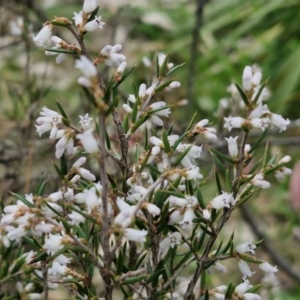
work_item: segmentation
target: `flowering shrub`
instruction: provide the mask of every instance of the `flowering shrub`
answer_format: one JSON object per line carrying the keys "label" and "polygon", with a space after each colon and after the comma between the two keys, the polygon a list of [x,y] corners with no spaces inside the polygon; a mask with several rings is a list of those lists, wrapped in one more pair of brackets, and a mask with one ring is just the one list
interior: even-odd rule
{"label": "flowering shrub", "polygon": [[[270,111],[267,105],[263,103],[267,96],[266,82],[261,83],[262,73],[253,73],[248,65],[244,70],[241,87],[237,82],[230,88],[239,105],[239,115],[224,117],[224,126],[229,132],[233,129],[239,129],[239,135],[226,137],[229,156],[205,143],[218,140],[218,132],[207,119],[197,120],[196,113],[183,133],[175,134],[172,127],[165,128],[165,120],[171,115],[171,108],[166,102],[157,100],[157,95],[181,86],[170,76],[181,67],[170,63],[167,55],[159,54],[156,58],[156,78],[148,88],[144,83],[137,88],[133,83],[133,91],[120,109],[118,94],[119,87],[134,69],[127,69],[126,57],[121,52],[122,44],[104,46],[97,57],[92,59],[84,43],[85,35],[94,30],[102,29],[105,24],[97,14],[99,9],[97,0],[85,0],[82,11],[74,14],[75,29],[70,20],[59,16],[47,23],[32,40],[49,55],[56,55],[56,62],[60,63],[71,55],[77,55],[75,66],[83,75],[77,79],[93,104],[95,119],[80,111],[79,124],[72,124],[65,109],[58,103],[56,109],[43,107],[35,125],[39,135],[48,134],[51,140],[56,141],[55,156],[61,163],[52,163],[61,181],[61,188],[48,195],[44,193],[48,179],[42,178],[34,193],[23,195],[14,194],[18,202],[4,206],[1,224],[2,261],[0,279],[2,296],[8,299],[48,299],[49,291],[62,285],[67,288],[74,299],[176,299],[261,299],[257,291],[260,286],[252,286],[248,280],[255,272],[256,266],[271,275],[278,269],[255,256],[255,250],[259,244],[248,241],[236,245],[233,234],[225,243],[217,241],[221,231],[236,208],[250,200],[252,195],[260,189],[269,188],[271,184],[265,180],[266,175],[273,174],[280,180],[292,172],[284,166],[291,160],[287,155],[278,161],[276,156],[268,158],[267,145],[263,158],[250,169],[255,151],[266,136],[270,127],[276,127],[280,132],[285,130],[290,121]],[[201,156],[203,145],[196,145],[199,135],[214,159],[216,195],[212,200],[202,195],[205,190],[205,174],[201,173],[197,159]],[[220,261],[234,259],[241,273],[242,283],[229,283],[214,288],[205,279],[205,274],[213,268],[221,272],[227,271]],[[61,26],[70,31],[78,42],[78,46],[71,44],[52,34],[53,26]],[[110,80],[105,83],[98,68],[101,63],[112,69]],[[253,145],[247,144],[249,133],[258,128],[262,130],[260,138]],[[179,289],[184,271],[194,264],[195,269],[190,279]],[[138,131],[145,138],[132,149],[128,146]],[[103,288],[99,289],[93,280],[97,272],[103,280]],[[109,138],[112,124],[118,136],[118,145]],[[112,177],[108,166],[116,168],[118,176]],[[92,161],[96,167],[88,169],[86,160]],[[7,259],[14,252],[16,259],[10,264]],[[50,37],[55,47],[46,47]],[[16,282],[16,289],[8,289]],[[200,279],[200,289],[196,288]]]}

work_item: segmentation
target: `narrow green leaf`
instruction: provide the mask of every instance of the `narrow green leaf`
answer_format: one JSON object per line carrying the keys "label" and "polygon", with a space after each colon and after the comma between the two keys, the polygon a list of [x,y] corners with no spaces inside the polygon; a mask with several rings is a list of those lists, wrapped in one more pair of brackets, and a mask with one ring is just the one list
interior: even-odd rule
{"label": "narrow green leaf", "polygon": [[121,80],[119,81],[114,83],[112,87],[114,89],[116,89],[121,83],[125,81],[128,76],[130,75],[133,70],[134,70],[135,66],[132,67],[128,70],[123,73],[122,76]]}
{"label": "narrow green leaf", "polygon": [[123,118],[122,124],[122,128],[124,132],[127,132],[129,128],[129,115],[127,114],[125,114]]}
{"label": "narrow green leaf", "polygon": [[67,160],[64,154],[63,155],[60,160],[61,166],[61,171],[63,178],[61,179],[64,179],[64,175],[67,175],[68,173],[68,167]]}
{"label": "narrow green leaf", "polygon": [[149,146],[149,142],[148,131],[147,126],[145,126],[144,133],[144,150],[148,150]]}
{"label": "narrow green leaf", "polygon": [[45,260],[48,256],[47,252],[45,251],[41,253],[34,258],[27,264],[30,264],[28,265],[33,264],[40,261]]}
{"label": "narrow green leaf", "polygon": [[220,181],[219,176],[216,170],[215,171],[215,178],[217,186],[219,196],[220,195],[222,194],[222,190],[224,189],[222,189]]}
{"label": "narrow green leaf", "polygon": [[77,54],[77,51],[64,49],[60,48],[54,49],[56,48],[49,48],[47,47],[43,49],[46,51],[58,53],[73,54]]}
{"label": "narrow green leaf", "polygon": [[145,254],[140,255],[134,267],[135,270],[137,270],[143,262],[147,255],[147,253],[143,253]]}
{"label": "narrow green leaf", "polygon": [[197,111],[196,111],[193,116],[188,126],[187,127],[185,133],[186,131],[186,133],[190,131],[194,123],[195,119],[197,115]]}
{"label": "narrow green leaf", "polygon": [[111,150],[111,147],[110,138],[107,131],[107,128],[105,128],[105,135],[106,145],[108,150]]}
{"label": "narrow green leaf", "polygon": [[214,255],[216,257],[220,252],[221,248],[223,244],[223,240],[222,240],[219,245]]}
{"label": "narrow green leaf", "polygon": [[263,140],[267,135],[268,133],[268,129],[266,129],[255,143],[248,152],[248,154],[249,154],[253,153]]}
{"label": "narrow green leaf", "polygon": [[179,165],[179,164],[182,160],[188,153],[191,149],[193,145],[191,145],[183,152],[182,152],[176,160],[173,165],[175,166],[175,167]]}
{"label": "narrow green leaf", "polygon": [[233,232],[225,247],[221,250],[221,254],[226,254],[226,253],[231,246],[232,243],[233,245],[234,232]]}
{"label": "narrow green leaf", "polygon": [[244,103],[246,106],[247,107],[249,106],[249,102],[247,97],[242,88],[235,82],[234,83],[238,90]]}
{"label": "narrow green leaf", "polygon": [[167,133],[166,133],[164,129],[162,132],[162,139],[164,146],[165,151],[166,153],[170,153],[171,150],[170,145],[168,139]]}
{"label": "narrow green leaf", "polygon": [[233,294],[235,289],[235,285],[231,283],[228,285],[228,287],[226,291],[224,299],[230,299],[232,298],[232,294]]}
{"label": "narrow green leaf", "polygon": [[130,132],[131,134],[135,132],[148,118],[148,116],[149,115],[145,114],[132,126],[131,125]]}
{"label": "narrow green leaf", "polygon": [[126,278],[123,283],[124,284],[133,284],[141,281],[145,279],[146,278],[148,277],[146,275],[142,275],[140,276],[133,277],[129,278]]}
{"label": "narrow green leaf", "polygon": [[155,89],[155,93],[157,93],[163,90],[171,84],[174,80],[175,79],[171,79],[163,83]]}
{"label": "narrow green leaf", "polygon": [[227,191],[230,193],[232,190],[232,183],[230,175],[230,172],[228,168],[227,167],[226,172],[225,179]]}
{"label": "narrow green leaf", "polygon": [[[205,237],[206,234],[205,231],[202,231],[202,232],[199,239],[198,246],[198,252],[200,250],[203,244]],[[207,225],[206,226],[207,228]]]}
{"label": "narrow green leaf", "polygon": [[186,64],[184,63],[179,65],[178,65],[174,67],[169,70],[168,71],[165,76],[166,77],[170,75],[174,72]]}
{"label": "narrow green leaf", "polygon": [[168,59],[169,61],[168,55],[166,55],[164,60],[161,64],[159,68],[159,77],[164,77],[167,72]]}
{"label": "narrow green leaf", "polygon": [[61,114],[64,118],[68,119],[67,115],[63,108],[60,104],[58,100],[56,100],[56,103],[59,110]]}
{"label": "narrow green leaf", "polygon": [[267,80],[263,82],[263,83],[260,87],[254,99],[254,101],[253,99],[251,103],[252,105],[256,104],[260,96],[268,81],[268,78]]}
{"label": "narrow green leaf", "polygon": [[181,143],[183,139],[187,136],[188,132],[186,132],[178,138],[174,144],[172,148],[174,149],[172,150],[176,150],[177,146]]}
{"label": "narrow green leaf", "polygon": [[268,154],[269,145],[267,141],[265,148],[262,162],[262,168],[265,168],[266,166]]}
{"label": "narrow green leaf", "polygon": [[215,156],[213,156],[213,157],[215,164],[215,170],[217,166],[223,176],[226,176],[226,170],[223,163]]}
{"label": "narrow green leaf", "polygon": [[99,6],[97,6],[91,14],[88,19],[87,22],[91,22],[90,21],[94,20],[97,15],[99,10]]}
{"label": "narrow green leaf", "polygon": [[234,160],[231,158],[223,154],[217,150],[213,148],[209,148],[209,151],[213,153],[216,156],[222,158],[232,164],[235,164],[235,160]]}
{"label": "narrow green leaf", "polygon": [[40,245],[35,243],[37,242],[33,239],[26,236],[24,236],[23,235],[22,240],[34,248],[34,249],[39,250],[41,248],[43,247],[38,246]]}
{"label": "narrow green leaf", "polygon": [[26,205],[29,207],[33,208],[34,206],[34,204],[33,204],[27,200],[24,196],[16,193],[10,192],[11,194],[19,200],[20,200]]}
{"label": "narrow green leaf", "polygon": [[38,196],[42,196],[44,193],[45,188],[48,180],[45,180],[45,175],[43,175],[40,179],[35,191],[35,195]]}

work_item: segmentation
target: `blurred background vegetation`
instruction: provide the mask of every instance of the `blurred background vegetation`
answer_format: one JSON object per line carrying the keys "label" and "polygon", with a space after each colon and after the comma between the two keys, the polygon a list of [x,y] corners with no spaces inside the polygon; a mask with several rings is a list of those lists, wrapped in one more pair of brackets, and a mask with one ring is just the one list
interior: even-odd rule
{"label": "blurred background vegetation", "polygon": [[[262,70],[264,80],[268,78],[271,95],[268,104],[272,112],[280,114],[292,121],[290,128],[279,138],[274,133],[270,138],[270,155],[278,154],[280,158],[287,154],[293,157],[291,166],[296,165],[292,178],[279,183],[272,179],[272,189],[260,194],[256,200],[231,223],[231,228],[238,231],[237,239],[243,241],[249,237],[251,227],[253,239],[257,240],[259,236],[255,228],[263,234],[272,247],[263,246],[261,255],[279,267],[280,271],[275,285],[278,289],[264,287],[265,299],[300,299],[300,229],[299,225],[300,205],[300,166],[296,163],[299,158],[300,74],[300,0],[225,0],[219,1],[189,0],[116,0],[112,1],[103,0],[99,12],[106,24],[103,30],[98,30],[87,36],[87,43],[92,55],[97,54],[104,45],[121,43],[129,65],[136,65],[136,69],[121,90],[120,105],[131,91],[131,80],[138,84],[151,81],[151,64],[148,68],[142,62],[149,58],[151,63],[156,52],[162,51],[169,54],[170,60],[176,64],[186,63],[176,77],[181,83],[181,89],[167,98],[168,102],[174,105],[183,99],[188,99],[188,105],[175,114],[179,124],[185,125],[194,113],[198,112],[197,119],[207,118],[218,124],[216,112],[221,98],[231,97],[227,89],[233,79],[240,83],[244,65],[255,65]],[[55,65],[55,57],[48,57],[32,43],[32,35],[37,33],[45,21],[57,16],[72,18],[72,11],[80,12],[82,0],[47,1],[29,0],[0,0],[0,105],[0,194],[2,202],[9,198],[9,191],[29,194],[43,173],[53,174],[51,164],[44,164],[45,156],[54,161],[53,149],[54,145],[46,136],[39,140],[35,131],[34,124],[42,105],[56,110],[55,100],[59,100],[62,105],[77,122],[78,116],[90,111],[91,107],[76,82],[79,73],[73,69],[75,57],[70,57],[60,65]],[[72,36],[62,28],[56,28],[55,34],[73,44]],[[55,175],[49,175],[49,182],[55,187]],[[110,71],[103,68],[102,73],[106,78]],[[257,272],[257,280],[263,275]],[[287,263],[283,268],[279,263]]]}

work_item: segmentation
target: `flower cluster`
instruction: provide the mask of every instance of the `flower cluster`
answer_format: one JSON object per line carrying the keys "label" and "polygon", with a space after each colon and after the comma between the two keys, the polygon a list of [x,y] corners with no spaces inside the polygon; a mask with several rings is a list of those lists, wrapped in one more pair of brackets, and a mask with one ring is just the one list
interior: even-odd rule
{"label": "flower cluster", "polygon": [[[56,289],[60,283],[79,299],[98,298],[103,295],[111,300],[115,288],[121,291],[126,299],[155,299],[160,296],[170,299],[191,298],[200,277],[206,270],[228,272],[221,261],[229,258],[236,262],[243,282],[235,286],[229,283],[213,288],[202,276],[200,285],[205,284],[206,293],[218,299],[261,299],[259,295],[253,292],[249,279],[255,272],[250,269],[249,263],[255,264],[271,277],[277,271],[277,267],[257,258],[255,252],[258,245],[250,241],[236,245],[232,235],[225,244],[217,244],[219,234],[238,206],[247,202],[257,190],[271,187],[270,182],[264,179],[271,173],[280,181],[292,171],[285,166],[291,159],[287,155],[277,162],[275,157],[267,161],[267,149],[260,170],[258,165],[249,172],[245,171],[261,141],[254,144],[247,144],[248,135],[252,128],[268,129],[272,124],[283,131],[290,122],[271,112],[263,102],[267,92],[260,72],[253,73],[250,67],[245,68],[242,78],[242,87],[236,85],[235,97],[243,100],[245,115],[225,118],[224,127],[229,130],[242,128],[242,136],[226,137],[229,156],[214,148],[219,135],[208,119],[198,120],[193,119],[182,134],[167,123],[173,107],[155,95],[181,86],[169,76],[180,67],[170,62],[167,55],[160,53],[156,58],[157,75],[148,86],[143,83],[131,93],[120,112],[117,95],[119,86],[131,71],[126,70],[126,58],[121,52],[122,44],[105,45],[94,59],[83,46],[85,35],[98,28],[102,29],[104,24],[98,14],[99,0],[85,0],[81,11],[74,14],[75,29],[70,21],[64,18],[57,18],[47,23],[34,38],[39,47],[45,48],[45,44],[50,38],[56,45],[45,51],[47,55],[58,54],[56,62],[60,64],[67,55],[80,54],[74,65],[84,75],[78,78],[78,82],[90,96],[94,109],[91,114],[97,116],[94,120],[88,113],[79,116],[79,125],[75,125],[58,102],[58,112],[44,106],[35,124],[39,136],[50,130],[49,140],[56,141],[55,156],[61,163],[52,163],[60,181],[52,193],[46,189],[47,178],[41,179],[35,192],[24,196],[16,194],[17,202],[4,207],[0,223],[0,241],[8,251],[19,253],[15,245],[25,243],[34,250],[19,257],[4,280],[18,277],[16,285],[18,296],[39,299],[41,290]],[[216,189],[210,194],[205,192],[204,184],[210,175],[200,165],[204,153],[207,158],[210,152],[215,162]],[[60,38],[51,34],[55,25],[65,27],[83,44],[79,47],[70,45]],[[117,69],[106,85],[97,67],[99,63]],[[104,292],[99,292],[92,281],[96,268],[103,280]],[[193,278],[182,278],[182,272],[196,261]],[[39,289],[27,284],[29,280],[39,283]],[[108,125],[109,119],[113,119],[115,127]],[[88,159],[90,165],[83,168]]]}

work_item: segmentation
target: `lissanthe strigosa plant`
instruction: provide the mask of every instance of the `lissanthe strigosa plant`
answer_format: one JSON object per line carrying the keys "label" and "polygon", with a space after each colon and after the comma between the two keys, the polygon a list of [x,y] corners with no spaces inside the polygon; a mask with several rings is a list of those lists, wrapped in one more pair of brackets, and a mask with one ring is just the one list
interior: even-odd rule
{"label": "lissanthe strigosa plant", "polygon": [[[33,40],[48,55],[56,55],[56,62],[61,63],[72,55],[77,57],[74,72],[83,75],[77,79],[93,105],[92,116],[82,111],[78,124],[72,124],[65,109],[57,102],[57,109],[44,107],[36,121],[36,129],[39,135],[48,134],[55,144],[55,157],[61,162],[53,164],[61,183],[61,189],[45,195],[46,178],[42,178],[34,193],[23,196],[14,193],[17,203],[4,206],[1,222],[1,256],[0,289],[1,299],[51,299],[51,290],[67,290],[70,299],[261,299],[257,292],[259,286],[253,287],[249,280],[257,267],[271,275],[278,269],[255,256],[255,249],[260,244],[249,241],[235,245],[233,234],[224,244],[218,238],[222,229],[237,207],[246,203],[257,190],[271,187],[265,179],[267,174],[274,174],[279,180],[292,172],[284,166],[290,161],[289,155],[276,162],[276,156],[268,160],[266,148],[263,159],[246,173],[245,169],[253,160],[254,153],[272,126],[284,131],[289,121],[271,112],[263,102],[266,95],[266,82],[261,83],[261,72],[253,72],[250,66],[245,67],[241,85],[236,83],[230,87],[239,106],[238,115],[224,117],[224,127],[230,131],[235,128],[235,136],[226,138],[228,145],[228,155],[212,147],[219,134],[207,119],[197,121],[195,113],[184,132],[176,134],[164,125],[172,109],[166,102],[158,100],[158,94],[167,92],[180,86],[171,75],[182,66],[174,66],[165,54],[156,55],[156,76],[149,86],[142,84],[137,88],[133,83],[133,89],[126,102],[120,105],[119,88],[134,68],[127,69],[126,57],[121,53],[122,45],[103,45],[97,57],[91,57],[84,41],[85,37],[90,31],[103,29],[104,24],[98,14],[98,0],[84,0],[82,11],[74,13],[73,22],[63,16],[47,22]],[[215,287],[205,280],[207,271],[213,268],[221,272],[226,272],[226,268],[221,262],[228,259],[236,263],[241,273],[241,281],[236,283],[226,282],[220,286]],[[215,170],[215,198],[209,199],[203,196],[205,189],[205,174],[201,173],[199,163],[203,145],[197,145],[199,137],[212,157],[212,166]],[[78,44],[70,44],[51,33],[55,26],[63,27],[72,33]],[[247,143],[248,137],[253,129],[262,131],[261,137],[252,145]],[[101,74],[101,64],[111,68],[111,77],[106,83]],[[131,141],[138,132],[143,137],[135,147],[128,148]],[[117,133],[118,141],[110,139],[112,129]],[[184,275],[193,265],[191,277]],[[48,48],[47,43],[51,39],[55,46]],[[92,161],[93,169],[88,168],[87,160]]]}

